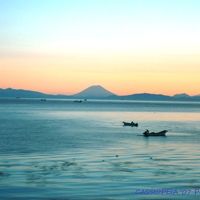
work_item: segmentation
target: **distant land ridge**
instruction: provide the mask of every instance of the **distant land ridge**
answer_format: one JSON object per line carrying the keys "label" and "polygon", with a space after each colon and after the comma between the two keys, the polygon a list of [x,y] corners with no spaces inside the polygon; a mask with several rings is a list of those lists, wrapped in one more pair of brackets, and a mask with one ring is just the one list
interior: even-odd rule
{"label": "distant land ridge", "polygon": [[64,94],[58,95],[46,94],[41,92],[28,90],[19,89],[15,89],[11,88],[3,89],[0,88],[0,98],[52,98],[73,99],[99,99],[118,100],[133,100],[154,101],[200,101],[200,95],[191,96],[187,94],[184,93],[171,96],[160,94],[141,93],[137,94],[125,95],[120,96],[113,93],[103,87],[99,85],[93,85],[76,94],[72,95],[62,95]]}

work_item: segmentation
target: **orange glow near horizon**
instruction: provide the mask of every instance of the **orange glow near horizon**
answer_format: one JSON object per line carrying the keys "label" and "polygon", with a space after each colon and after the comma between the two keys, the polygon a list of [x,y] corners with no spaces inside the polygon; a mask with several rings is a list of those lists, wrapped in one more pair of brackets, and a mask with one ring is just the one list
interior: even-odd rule
{"label": "orange glow near horizon", "polygon": [[0,83],[0,88],[8,88],[8,87],[39,91],[42,92],[56,94],[74,94],[92,85],[101,85],[112,92],[121,95],[137,93],[153,93],[171,95],[178,93],[187,93],[191,95],[195,95],[200,93],[199,89],[200,81],[199,77],[200,69],[200,60],[198,56],[183,56],[179,55],[175,56],[164,56],[160,55],[144,56],[139,55],[134,56],[117,55],[103,56],[89,55],[47,56],[25,56],[1,57],[0,60],[0,72],[1,76]]}

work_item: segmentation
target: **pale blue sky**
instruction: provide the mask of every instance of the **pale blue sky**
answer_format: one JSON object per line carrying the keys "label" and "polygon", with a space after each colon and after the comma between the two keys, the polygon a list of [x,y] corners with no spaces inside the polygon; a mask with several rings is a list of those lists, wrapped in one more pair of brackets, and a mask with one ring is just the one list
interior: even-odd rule
{"label": "pale blue sky", "polygon": [[163,48],[170,50],[179,46],[195,51],[200,42],[199,36],[200,34],[200,1],[196,0],[102,0],[0,0],[0,34],[1,52],[31,52],[50,53],[87,50],[90,51],[118,50],[127,51],[133,50],[143,51],[155,48],[159,50]]}

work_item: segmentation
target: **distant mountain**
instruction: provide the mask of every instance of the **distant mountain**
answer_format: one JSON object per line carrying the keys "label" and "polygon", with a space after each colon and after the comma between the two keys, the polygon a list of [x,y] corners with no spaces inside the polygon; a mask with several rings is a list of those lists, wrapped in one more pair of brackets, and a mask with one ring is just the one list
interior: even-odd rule
{"label": "distant mountain", "polygon": [[0,97],[17,97],[32,98],[41,98],[46,97],[46,94],[39,92],[27,90],[17,89],[8,88],[6,89],[0,89]]}
{"label": "distant mountain", "polygon": [[47,94],[35,91],[19,89],[11,89],[13,88],[1,89],[0,87],[0,98],[52,98],[73,99],[98,99],[129,100],[133,100],[152,101],[200,101],[200,95],[192,96],[190,96],[184,93],[180,94],[177,94],[173,96],[169,96],[160,94],[154,94],[144,93],[128,95],[120,96],[113,93],[107,90],[101,86],[99,85],[95,85],[90,87],[74,95],[69,96],[65,95],[57,95]]}
{"label": "distant mountain", "polygon": [[189,95],[185,93],[180,93],[182,94],[176,94],[172,97],[179,98],[190,98],[192,96],[189,96]]}
{"label": "distant mountain", "polygon": [[182,94],[175,94],[173,97],[176,99],[191,99],[191,96],[185,93],[180,93]]}
{"label": "distant mountain", "polygon": [[143,93],[139,93],[141,94],[137,94],[122,96],[120,96],[120,99],[129,100],[148,100],[152,101],[155,100],[159,101],[166,100],[166,101],[168,100],[172,100],[172,97],[160,94],[155,94]]}
{"label": "distant mountain", "polygon": [[77,98],[106,98],[111,96],[115,96],[115,94],[107,90],[101,86],[99,85],[93,85],[95,86],[91,86],[82,91],[81,92],[74,95],[73,96]]}
{"label": "distant mountain", "polygon": [[69,96],[63,95],[55,95],[47,94],[35,91],[19,89],[15,89],[11,88],[3,89],[0,88],[0,98],[66,98]]}

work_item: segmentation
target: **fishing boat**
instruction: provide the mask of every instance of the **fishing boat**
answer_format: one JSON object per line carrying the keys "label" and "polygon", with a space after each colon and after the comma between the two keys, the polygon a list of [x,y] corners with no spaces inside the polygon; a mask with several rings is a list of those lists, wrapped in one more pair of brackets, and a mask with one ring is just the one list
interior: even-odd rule
{"label": "fishing boat", "polygon": [[124,122],[123,120],[123,125],[125,126],[138,127],[138,123],[134,123],[133,121],[131,122]]}
{"label": "fishing boat", "polygon": [[72,102],[77,103],[82,103],[84,101],[80,100],[75,100]]}
{"label": "fishing boat", "polygon": [[166,136],[166,133],[169,131],[165,130],[158,132],[149,132],[149,130],[147,130],[142,134],[146,137],[153,136]]}

